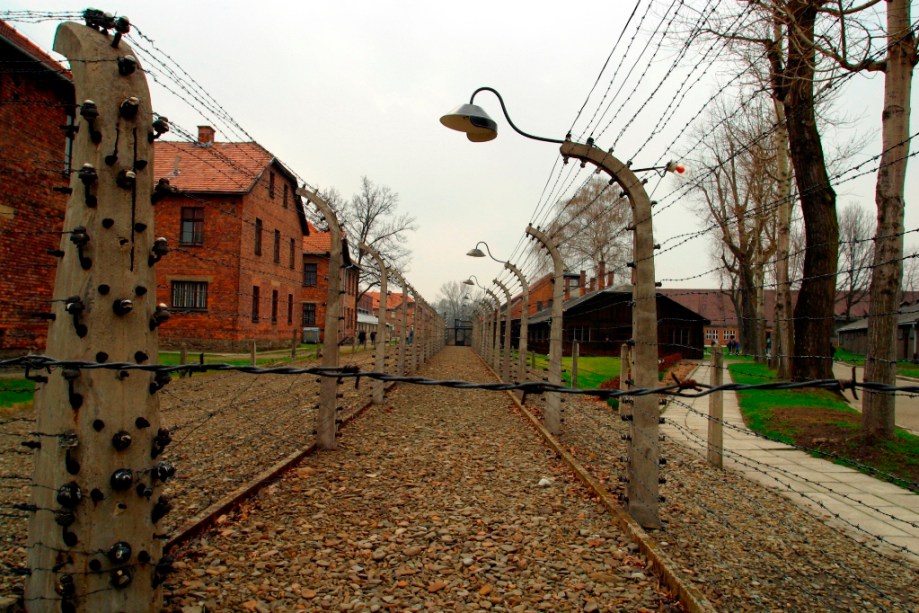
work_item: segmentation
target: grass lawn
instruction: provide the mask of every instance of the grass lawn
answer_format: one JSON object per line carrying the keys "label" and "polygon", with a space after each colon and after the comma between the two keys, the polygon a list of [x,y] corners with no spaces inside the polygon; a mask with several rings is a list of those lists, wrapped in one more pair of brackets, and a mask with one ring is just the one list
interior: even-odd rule
{"label": "grass lawn", "polygon": [[[865,356],[863,355],[851,353],[838,347],[834,356],[835,360],[858,366],[864,366]],[[906,360],[900,360],[897,364],[897,374],[901,376],[919,378],[919,364],[914,363]]]}
{"label": "grass lawn", "polygon": [[[749,390],[738,392],[741,412],[748,427],[762,435],[810,450],[817,450],[839,457],[841,463],[859,468],[853,464],[865,465],[897,478],[907,484],[919,483],[919,437],[899,429],[892,440],[868,444],[860,431],[861,415],[835,393],[825,390],[786,390],[770,391]],[[744,384],[757,384],[775,380],[775,373],[765,365],[744,361],[732,362],[728,366],[734,382]]]}
{"label": "grass lawn", "polygon": [[34,382],[23,378],[11,378],[7,379],[0,379],[0,407],[11,407],[32,401],[34,393]]}
{"label": "grass lawn", "polygon": [[[599,387],[602,382],[618,376],[620,371],[620,358],[607,356],[579,356],[578,361],[578,389],[594,389]],[[562,377],[564,385],[571,386],[571,375],[572,361],[570,357],[562,357]],[[544,355],[536,354],[536,369],[548,369],[548,358]]]}
{"label": "grass lawn", "polygon": [[[34,382],[21,378],[0,379],[0,408],[9,407],[32,402],[34,394]],[[204,363],[224,363],[236,366],[242,366],[251,364],[251,357],[246,354],[218,354],[204,353]],[[257,356],[257,366],[265,366],[276,364],[284,364],[292,362],[289,349],[259,352]],[[170,366],[180,365],[181,356],[180,352],[164,351],[159,353],[158,364]],[[303,344],[298,350],[298,361],[315,357],[317,345],[313,344]],[[189,352],[187,356],[187,364],[198,364],[200,353],[193,353]],[[351,345],[340,348],[342,354],[351,354]],[[358,347],[357,352],[363,351]]]}

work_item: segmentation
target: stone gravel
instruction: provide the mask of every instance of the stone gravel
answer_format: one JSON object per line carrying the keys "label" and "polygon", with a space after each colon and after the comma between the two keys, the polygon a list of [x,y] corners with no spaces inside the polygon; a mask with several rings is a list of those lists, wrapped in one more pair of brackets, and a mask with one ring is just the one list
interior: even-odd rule
{"label": "stone gravel", "polygon": [[[314,455],[182,550],[167,596],[168,610],[195,613],[207,611],[422,610],[677,610],[633,545],[622,537],[609,518],[570,477],[502,393],[401,385],[378,407],[344,428],[340,450]],[[674,442],[664,441],[663,529],[653,534],[680,574],[721,611],[919,611],[919,567],[891,553],[882,554],[774,492],[731,471],[712,469],[700,456]],[[164,457],[177,465],[180,475],[167,486],[177,509],[162,522],[168,533],[271,465],[312,442],[318,386],[315,377],[217,373],[173,381],[162,393],[163,424],[171,428],[175,440]],[[22,580],[14,570],[25,565],[25,515],[9,506],[28,500],[31,453],[18,445],[33,427],[28,411],[8,411],[0,416],[0,536],[0,601],[19,590]],[[625,424],[604,402],[566,395],[563,443],[612,492],[618,492]],[[423,373],[430,377],[493,381],[469,349],[446,348]],[[345,412],[367,403],[371,385],[365,380],[357,390],[350,381],[340,387]],[[370,351],[343,359],[369,369]],[[528,408],[539,413],[540,397],[530,397]]]}
{"label": "stone gravel", "polygon": [[[168,586],[168,607],[174,611],[390,611],[677,611],[681,607],[664,591],[633,543],[625,539],[610,517],[562,463],[542,446],[535,430],[526,423],[505,394],[403,384],[390,395],[386,403],[347,426],[337,451],[315,454],[181,552]],[[445,348],[422,374],[453,379],[484,380],[488,374],[476,357],[464,348]]]}
{"label": "stone gravel", "polygon": [[[668,439],[661,443],[661,456],[667,460],[660,473],[666,480],[660,491],[667,501],[660,507],[664,528],[653,534],[686,582],[695,586],[719,611],[919,611],[919,565],[888,548],[883,554],[874,549],[880,544],[867,542],[865,537],[832,525],[774,491],[733,471],[713,468],[698,453]],[[564,405],[565,429],[560,439],[588,470],[614,492],[622,491],[618,476],[626,474],[626,467],[618,458],[626,452],[620,436],[628,427],[604,402],[583,397],[566,397]],[[531,407],[538,411],[538,402]]]}

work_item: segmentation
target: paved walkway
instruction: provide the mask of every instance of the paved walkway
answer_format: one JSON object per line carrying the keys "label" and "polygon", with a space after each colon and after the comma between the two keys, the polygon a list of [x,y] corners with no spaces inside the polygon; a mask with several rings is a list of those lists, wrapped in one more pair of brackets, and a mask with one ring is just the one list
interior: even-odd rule
{"label": "paved walkway", "polygon": [[[781,492],[790,499],[828,518],[832,522],[850,529],[855,537],[874,546],[883,547],[885,542],[905,550],[919,560],[919,495],[851,469],[812,456],[787,445],[766,440],[755,435],[745,427],[738,406],[737,393],[724,391],[724,465]],[[662,431],[673,439],[695,448],[704,454],[707,438],[709,397],[685,400],[685,405],[675,402],[670,403],[665,413],[667,424],[662,426]],[[708,384],[711,368],[704,366],[695,371],[694,379]],[[729,373],[725,372],[725,383],[730,381]]]}
{"label": "paved walkway", "polygon": [[[898,394],[896,400],[896,412],[895,419],[896,425],[913,433],[919,435],[919,395],[911,394]],[[837,362],[833,366],[834,376],[841,379],[852,379],[852,366]],[[863,393],[859,391],[859,399],[854,399],[851,393],[845,393],[846,398],[852,407],[861,412]],[[897,386],[905,386],[916,385],[916,381],[912,379],[897,378],[896,382]],[[864,369],[856,366],[856,381],[864,381]]]}

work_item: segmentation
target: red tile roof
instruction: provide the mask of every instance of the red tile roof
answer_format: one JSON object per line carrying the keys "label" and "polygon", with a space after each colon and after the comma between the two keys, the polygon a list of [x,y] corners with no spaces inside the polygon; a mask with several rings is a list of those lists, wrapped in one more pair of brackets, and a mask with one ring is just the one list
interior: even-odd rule
{"label": "red tile roof", "polygon": [[[391,310],[400,307],[403,301],[404,293],[392,292],[388,292],[386,310]],[[380,292],[376,291],[377,292],[369,292],[365,293],[372,298],[374,310],[378,309],[380,301]],[[408,304],[413,304],[414,302],[413,298],[409,295],[408,300]]]}
{"label": "red tile roof", "polygon": [[11,44],[33,59],[41,63],[44,67],[53,72],[60,75],[63,80],[71,82],[72,76],[70,72],[34,43],[20,33],[5,21],[0,20],[0,38],[4,39]]}
{"label": "red tile roof", "polygon": [[331,247],[331,237],[329,232],[320,232],[313,224],[308,222],[309,235],[302,238],[302,251],[306,254],[325,254],[329,252]]}
{"label": "red tile roof", "polygon": [[252,190],[261,174],[274,160],[274,156],[256,142],[216,142],[205,145],[193,142],[155,141],[154,177],[158,179],[164,177],[170,180],[170,185],[184,192],[199,193],[247,193]]}

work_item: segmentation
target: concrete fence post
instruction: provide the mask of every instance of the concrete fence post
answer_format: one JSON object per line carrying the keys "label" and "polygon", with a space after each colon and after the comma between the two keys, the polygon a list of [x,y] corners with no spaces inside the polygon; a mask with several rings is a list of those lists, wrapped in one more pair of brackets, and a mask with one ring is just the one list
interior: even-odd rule
{"label": "concrete fence post", "polygon": [[579,348],[579,342],[575,340],[572,343],[572,358],[571,381],[571,387],[576,388],[578,387],[578,370]]}
{"label": "concrete fence post", "polygon": [[[378,319],[374,344],[375,371],[382,372],[386,370],[386,323],[388,280],[388,269],[380,253],[375,249],[365,243],[360,243],[359,249],[369,254],[375,261],[380,271],[380,302],[377,313]],[[380,380],[373,380],[372,400],[374,404],[382,404],[384,399],[385,383]]]}
{"label": "concrete fence post", "polygon": [[[707,457],[710,464],[719,468],[723,468],[723,391],[716,391],[709,395],[708,447]],[[721,346],[712,346],[711,351],[711,386],[721,386],[724,380],[723,371],[723,352]]]}
{"label": "concrete fence post", "polygon": [[[172,506],[161,493],[162,485],[176,470],[159,455],[170,440],[169,432],[160,428],[158,392],[171,379],[167,373],[69,367],[51,369],[35,393],[34,404],[40,447],[35,449],[28,551],[30,573],[24,596],[27,611],[159,611],[162,606],[161,586],[172,560],[163,556],[156,525]],[[154,235],[153,190],[153,140],[162,130],[154,131],[149,87],[131,49],[120,38],[130,28],[126,17],[101,26],[89,10],[84,15],[92,27],[64,22],[57,31],[53,49],[70,59],[75,95],[79,106],[78,129],[71,134],[73,159],[81,170],[70,173],[69,197],[55,280],[47,352],[54,360],[155,364],[158,360],[157,327],[169,316],[165,306],[156,304],[155,263],[168,252],[166,241]]]}
{"label": "concrete fence post", "polygon": [[[343,247],[341,227],[333,209],[320,195],[306,188],[298,188],[297,193],[315,205],[328,225],[331,240],[329,256],[328,285],[321,366],[335,368],[340,367],[339,344],[343,258]],[[336,377],[321,377],[320,388],[320,403],[317,421],[317,443],[319,448],[328,450],[337,448],[337,391],[338,385]]]}
{"label": "concrete fence post", "polygon": [[[529,225],[525,233],[539,242],[549,253],[552,259],[554,268],[549,345],[549,369],[548,382],[553,385],[561,385],[563,327],[564,267],[557,240],[541,230]],[[547,392],[546,397],[545,422],[547,430],[555,436],[561,433],[561,401],[559,392]]]}
{"label": "concrete fence post", "polygon": [[[639,388],[652,388],[657,386],[658,342],[655,268],[651,202],[642,182],[628,166],[611,153],[596,147],[592,138],[582,145],[567,139],[561,144],[560,152],[564,159],[574,158],[581,161],[582,165],[589,163],[606,172],[621,189],[621,195],[629,200],[632,210],[633,258],[628,264],[633,274],[632,338],[630,342],[634,354],[635,370],[632,377]],[[659,485],[660,460],[659,431],[660,412],[657,398],[654,394],[634,397],[629,456],[628,509],[631,516],[645,528],[657,528],[661,526],[659,511],[660,506]]]}

